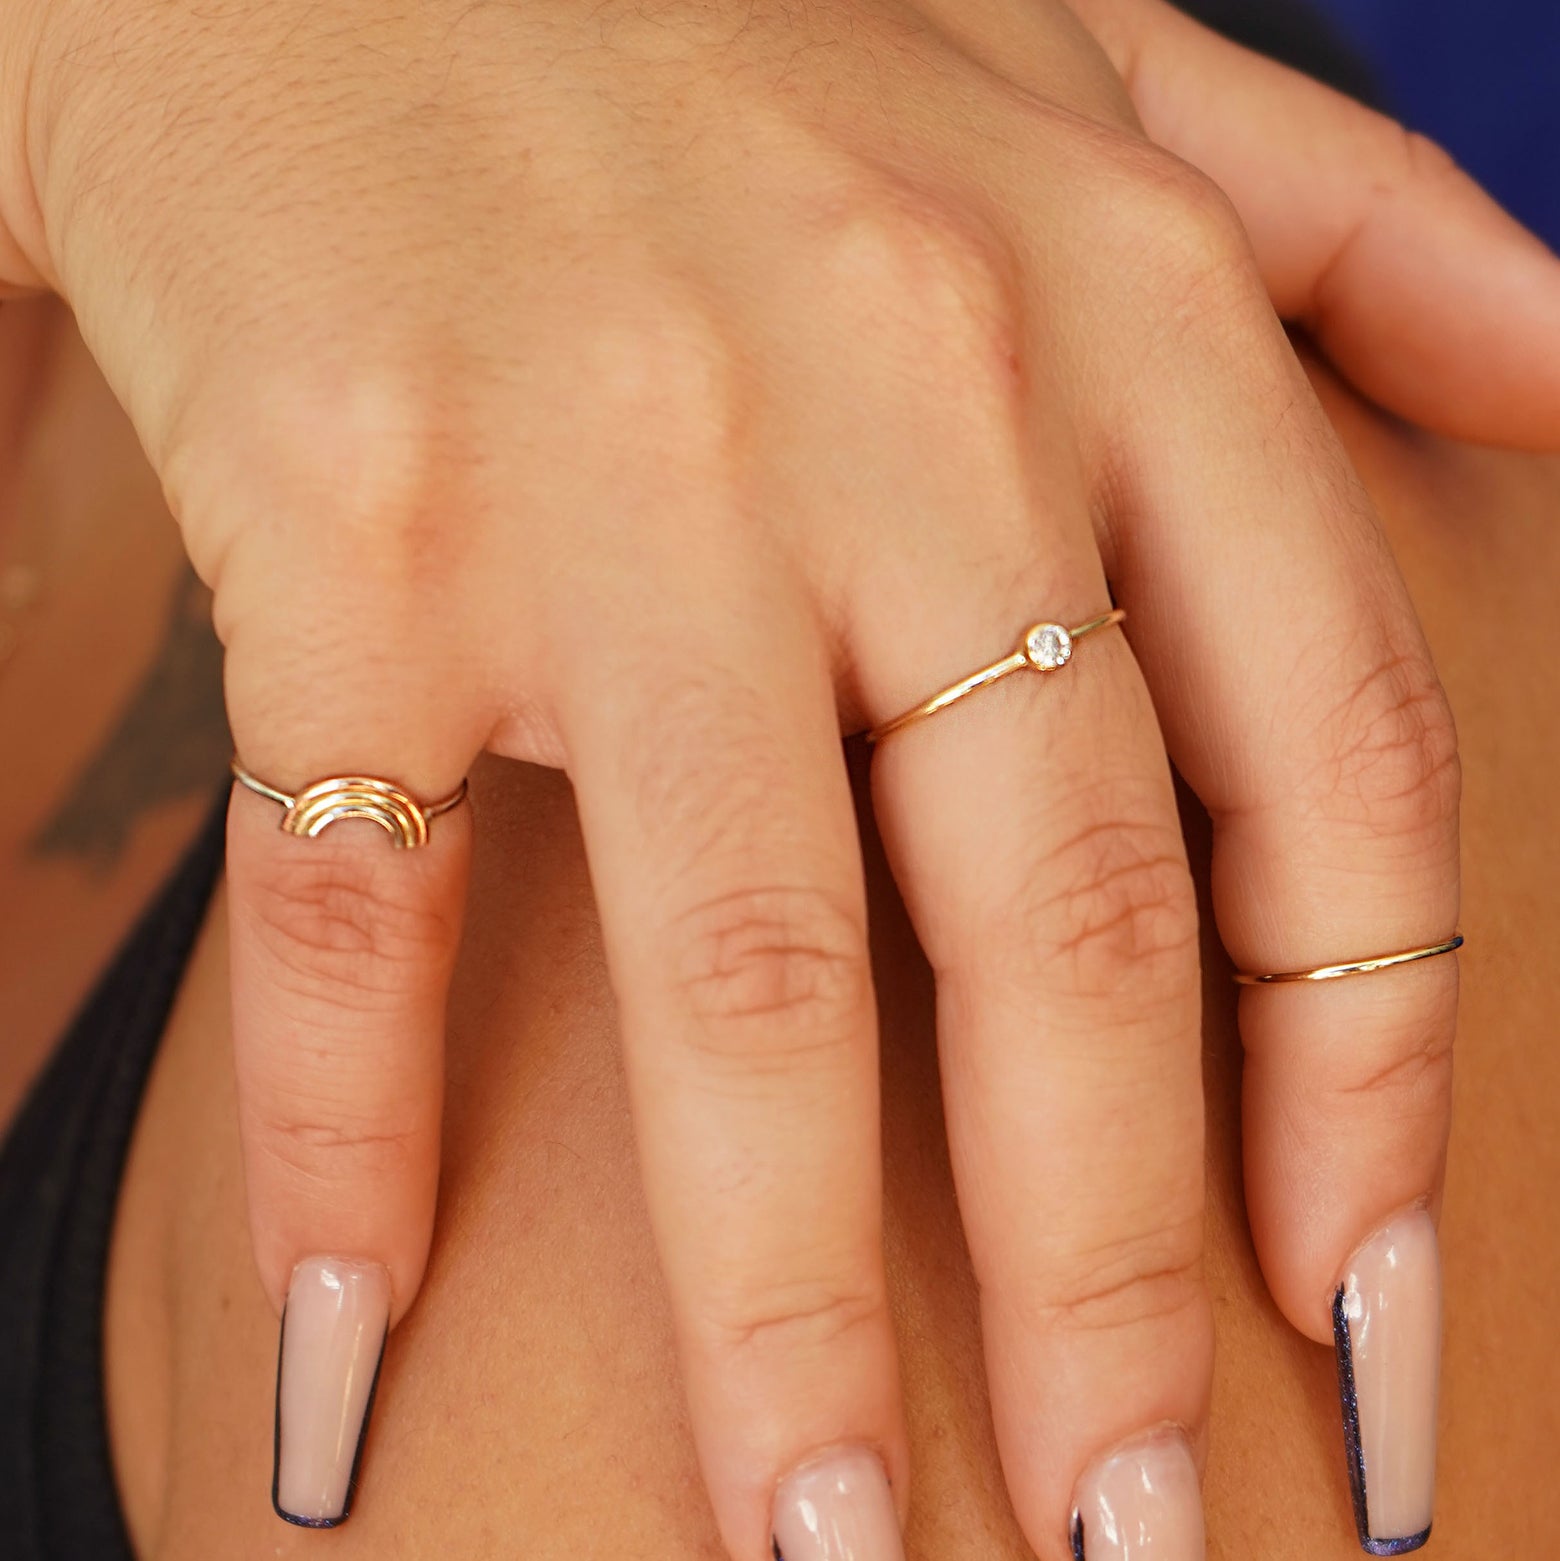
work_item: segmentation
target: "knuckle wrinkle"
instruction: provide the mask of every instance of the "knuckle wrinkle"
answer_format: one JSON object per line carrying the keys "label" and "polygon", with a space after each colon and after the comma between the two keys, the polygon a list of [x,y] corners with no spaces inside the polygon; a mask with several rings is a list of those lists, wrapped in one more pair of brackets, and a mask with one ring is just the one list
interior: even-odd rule
{"label": "knuckle wrinkle", "polygon": [[676,987],[694,1016],[712,1023],[768,1018],[788,1020],[814,1035],[839,1035],[843,1021],[864,1011],[869,985],[864,929],[856,916],[818,889],[778,887],[740,891],[704,904],[681,918],[674,934],[681,948],[675,967]]}
{"label": "knuckle wrinkle", "polygon": [[301,996],[369,1010],[395,1007],[419,972],[431,963],[444,964],[453,939],[453,929],[430,907],[417,903],[405,885],[394,887],[372,866],[335,855],[316,862],[298,859],[275,861],[243,881],[246,917],[273,968],[275,978]]}
{"label": "knuckle wrinkle", "polygon": [[1193,982],[1198,929],[1194,890],[1180,841],[1172,826],[1106,818],[1081,828],[1046,851],[1007,910],[1008,929],[996,942],[1002,954],[1018,953],[1017,967],[1034,981],[1080,995],[1109,995],[1132,986],[1146,991]]}
{"label": "knuckle wrinkle", "polygon": [[881,1325],[885,1303],[882,1293],[869,1287],[844,1289],[826,1285],[805,1285],[753,1300],[750,1305],[732,1307],[712,1330],[721,1347],[733,1353],[774,1353],[786,1357],[830,1351],[847,1343],[863,1329]]}
{"label": "knuckle wrinkle", "polygon": [[1040,1328],[1084,1332],[1129,1328],[1169,1319],[1206,1306],[1202,1252],[1202,1230],[1200,1217],[1148,1235],[1125,1239],[1057,1264],[1044,1294],[1029,1297],[1030,1321]]}
{"label": "knuckle wrinkle", "polygon": [[256,1140],[267,1157],[291,1176],[327,1189],[345,1175],[365,1175],[373,1180],[399,1174],[426,1152],[425,1136],[412,1129],[395,1126],[376,1126],[344,1116],[312,1115],[300,1116],[273,1114],[262,1122]]}

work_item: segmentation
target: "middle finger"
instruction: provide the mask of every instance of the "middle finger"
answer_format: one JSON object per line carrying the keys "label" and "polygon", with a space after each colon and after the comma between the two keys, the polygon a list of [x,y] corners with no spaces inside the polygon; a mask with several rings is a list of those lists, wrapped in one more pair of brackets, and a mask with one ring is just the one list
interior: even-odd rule
{"label": "middle finger", "polygon": [[[886,740],[874,761],[874,798],[891,863],[936,974],[949,1141],[983,1306],[993,1402],[1009,1487],[1031,1543],[1046,1561],[1072,1555],[1072,1509],[1078,1506],[1092,1561],[1127,1554],[1127,1527],[1168,1559],[1201,1555],[1202,1526],[1195,1457],[1211,1374],[1211,1325],[1200,1270],[1203,1189],[1195,910],[1166,759],[1145,686],[1119,629],[1080,643],[1074,664],[1052,675],[1026,671]],[[858,355],[827,399],[791,397],[786,443],[849,452],[811,468],[813,507],[875,516],[892,543],[847,560],[842,586],[859,707],[881,721],[1012,648],[1025,625],[1047,617],[1075,624],[1110,605],[1067,424],[1047,386],[1011,373],[1015,327],[1000,271],[977,231],[901,192],[897,204],[851,215],[807,275],[819,320],[829,320],[836,278],[850,296]],[[793,362],[830,351],[823,336],[789,344]]]}

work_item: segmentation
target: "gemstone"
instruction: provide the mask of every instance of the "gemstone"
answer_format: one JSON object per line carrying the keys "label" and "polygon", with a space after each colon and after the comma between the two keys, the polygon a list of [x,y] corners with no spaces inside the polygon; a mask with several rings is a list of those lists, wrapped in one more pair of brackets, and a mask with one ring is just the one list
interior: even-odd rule
{"label": "gemstone", "polygon": [[1041,671],[1058,670],[1070,660],[1073,648],[1072,638],[1067,629],[1060,624],[1044,623],[1030,628],[1025,638],[1025,653],[1032,666]]}

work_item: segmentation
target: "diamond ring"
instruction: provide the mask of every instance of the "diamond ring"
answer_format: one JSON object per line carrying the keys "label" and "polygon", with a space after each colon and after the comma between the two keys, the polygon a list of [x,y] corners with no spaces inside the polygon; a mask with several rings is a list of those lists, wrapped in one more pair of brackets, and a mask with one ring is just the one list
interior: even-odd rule
{"label": "diamond ring", "polygon": [[868,731],[868,741],[877,742],[892,733],[940,712],[959,700],[1014,673],[1028,669],[1046,674],[1061,670],[1070,662],[1077,641],[1097,631],[1121,623],[1127,614],[1119,607],[1071,628],[1055,622],[1040,622],[1027,629],[1013,652],[945,688],[923,702]]}

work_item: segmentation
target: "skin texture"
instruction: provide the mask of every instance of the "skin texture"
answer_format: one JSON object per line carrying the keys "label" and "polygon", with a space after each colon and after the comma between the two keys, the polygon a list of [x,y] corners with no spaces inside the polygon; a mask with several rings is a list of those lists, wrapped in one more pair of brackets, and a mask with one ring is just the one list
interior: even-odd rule
{"label": "skin texture", "polygon": [[[476,776],[481,827],[467,949],[455,982],[440,1233],[427,1289],[388,1354],[356,1515],[329,1543],[343,1555],[716,1556],[719,1540],[697,1478],[688,1414],[676,1379],[672,1325],[637,1176],[615,1016],[570,793],[554,774],[492,762]],[[1442,1220],[1447,1275],[1442,1477],[1432,1554],[1523,1553],[1560,1521],[1546,1453],[1560,1438],[1551,1299],[1560,1278],[1560,1149],[1547,1129],[1560,1098],[1545,950],[1555,934],[1557,731],[1532,717],[1560,702],[1550,595],[1560,564],[1560,464],[1453,448],[1405,432],[1330,389],[1326,401],[1385,516],[1461,721],[1468,777],[1465,1047]],[[113,1251],[107,1332],[112,1440],[137,1551],[150,1561],[290,1555],[322,1540],[281,1526],[268,1507],[274,1326],[248,1251],[227,1032],[226,905],[219,900],[186,980],[138,1129]],[[866,854],[885,1033],[884,1105],[888,1263],[916,1472],[906,1544],[913,1561],[978,1554],[1028,1561],[996,1468],[972,1280],[939,1131],[930,979],[869,829]],[[1221,955],[1209,946],[1203,1047],[1209,1118],[1210,1275],[1220,1348],[1207,1476],[1210,1555],[1332,1561],[1355,1554],[1330,1353],[1295,1337],[1266,1296],[1242,1211],[1239,1130],[1240,1055]],[[179,558],[152,545],[113,598],[125,616],[125,684],[103,710],[78,700],[77,666],[37,655],[0,692],[32,713],[29,759],[63,806],[86,753],[101,796],[115,795],[123,854],[109,872],[23,844],[0,857],[6,905],[18,883],[72,912],[56,933],[83,989],[144,861],[177,850],[205,800],[146,802],[101,766],[155,668]],[[81,520],[88,536],[142,523],[133,453],[93,468],[104,480]],[[112,427],[102,389],[82,379],[65,406],[45,397],[62,430]],[[99,566],[91,549],[61,578],[62,603],[86,588]],[[24,990],[21,950],[0,942],[0,978]],[[1192,858],[1204,883],[1207,825],[1188,808]],[[49,470],[51,449],[22,444],[23,470]],[[1499,645],[1467,630],[1468,623],[1500,624]]]}
{"label": "skin texture", "polygon": [[[1445,339],[1496,391],[1439,408],[1448,424],[1534,441],[1549,428],[1555,269],[1462,185],[1374,120],[1284,78],[1282,95],[1331,136],[1320,176],[1294,170],[1309,216],[1304,262],[1240,161],[1252,233],[1210,178],[1143,137],[1126,84],[1072,11],[897,5],[539,6],[70,3],[13,7],[0,34],[2,279],[61,290],[151,457],[225,640],[225,700],[245,762],[284,789],[339,772],[388,775],[425,798],[446,794],[479,752],[566,768],[577,804],[619,1014],[650,1219],[663,1258],[703,1466],[725,1543],[739,1561],[766,1554],[776,1482],[827,1445],[870,1451],[902,1497],[909,1475],[882,1243],[877,1018],[856,820],[838,740],[997,653],[1039,612],[1078,621],[1116,595],[1130,616],[1052,687],[1008,688],[882,748],[871,784],[886,855],[937,981],[946,1124],[982,1305],[1002,1463],[1021,1522],[1051,1561],[1083,1469],[1116,1443],[1168,1422],[1199,1438],[1210,1386],[1211,1311],[1204,1283],[1196,902],[1176,822],[1170,759],[1213,817],[1212,912],[1242,966],[1289,967],[1441,937],[1457,919],[1457,754],[1443,695],[1374,516],[1277,323],[1271,297],[1310,317],[1332,353],[1371,386],[1411,321],[1433,340],[1437,308],[1469,323]],[[243,793],[230,815],[233,1041],[252,1235],[273,1308],[300,1260],[326,1253],[387,1268],[394,1324],[416,1296],[434,1227],[447,1001],[473,844],[472,809],[441,818],[429,849],[400,858],[358,826],[306,843],[278,835],[273,805]],[[1446,1128],[1456,965],[1373,986],[1244,1000],[1249,1209],[1271,1292],[1295,1328],[1326,1338],[1326,1296],[1351,1250],[1395,1208],[1436,1195]],[[1124,5],[1093,20],[1176,142],[1163,82],[1250,80],[1159,11]],[[1458,268],[1438,269],[1383,334],[1369,303],[1430,251],[1427,234],[1528,310],[1487,354],[1501,309],[1463,310]],[[1416,357],[1391,399],[1430,416]],[[1155,63],[1200,47],[1206,72]]]}

